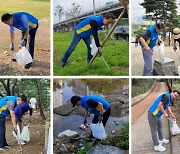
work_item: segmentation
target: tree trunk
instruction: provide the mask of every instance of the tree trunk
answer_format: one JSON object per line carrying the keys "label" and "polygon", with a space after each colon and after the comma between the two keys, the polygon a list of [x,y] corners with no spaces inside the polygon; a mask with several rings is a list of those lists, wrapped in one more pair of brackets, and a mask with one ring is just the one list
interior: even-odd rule
{"label": "tree trunk", "polygon": [[46,118],[43,111],[42,106],[42,90],[41,83],[39,79],[35,79],[35,82],[37,86],[38,94],[38,107],[40,111],[40,114],[43,120],[46,120]]}

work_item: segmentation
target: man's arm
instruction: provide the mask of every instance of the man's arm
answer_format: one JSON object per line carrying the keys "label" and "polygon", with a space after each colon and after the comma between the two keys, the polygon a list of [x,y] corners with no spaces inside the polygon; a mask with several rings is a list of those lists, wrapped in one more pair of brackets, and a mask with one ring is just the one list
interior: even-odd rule
{"label": "man's arm", "polygon": [[14,32],[10,32],[10,35],[11,43],[14,43]]}
{"label": "man's arm", "polygon": [[14,129],[16,126],[16,120],[14,111],[10,110],[11,119]]}
{"label": "man's arm", "polygon": [[103,115],[103,107],[102,103],[98,102],[98,108],[100,112],[101,115]]}
{"label": "man's arm", "polygon": [[169,105],[168,108],[167,107],[169,114],[170,112],[171,117],[172,115],[173,120],[176,120],[176,118],[171,109]]}
{"label": "man's arm", "polygon": [[163,106],[164,106],[163,102],[160,102],[158,106],[158,107],[161,111],[162,112],[163,112],[165,118],[168,118],[168,114],[167,113],[164,109]]}
{"label": "man's arm", "polygon": [[84,124],[88,123],[87,122],[86,117],[87,119],[88,114],[88,110],[86,108],[84,118]]}
{"label": "man's arm", "polygon": [[149,30],[147,30],[142,36],[141,38],[140,36],[140,41],[144,47],[148,52],[152,52],[152,51],[146,42],[149,38],[150,40],[151,34]]}
{"label": "man's arm", "polygon": [[98,23],[96,21],[92,20],[91,19],[90,24],[92,30],[92,34],[94,38],[96,46],[99,47],[101,47],[99,42],[98,33]]}
{"label": "man's arm", "polygon": [[28,22],[29,22],[26,15],[22,15],[21,18],[21,20],[25,29],[24,39],[23,37],[23,39],[27,40],[29,33],[29,27]]}

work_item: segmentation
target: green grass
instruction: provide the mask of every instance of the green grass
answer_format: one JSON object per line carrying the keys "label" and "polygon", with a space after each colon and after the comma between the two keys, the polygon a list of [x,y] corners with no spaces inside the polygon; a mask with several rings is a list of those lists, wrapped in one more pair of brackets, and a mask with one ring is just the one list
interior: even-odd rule
{"label": "green grass", "polygon": [[129,123],[125,123],[123,129],[122,127],[122,131],[119,131],[115,134],[117,135],[111,136],[109,136],[106,140],[102,142],[102,144],[107,145],[114,146],[120,149],[124,150],[128,150],[129,148]]}
{"label": "green grass", "polygon": [[132,84],[132,97],[142,94],[148,91],[152,86],[155,80],[153,79],[136,79],[135,78],[136,82],[133,86]]}
{"label": "green grass", "polygon": [[50,4],[49,0],[40,0],[42,1],[38,0],[1,0],[0,9],[0,16],[4,13],[12,13],[20,11],[23,11],[28,12],[32,14],[39,19],[50,17]]}
{"label": "green grass", "polygon": [[[108,69],[104,63],[101,58],[96,58],[94,62],[90,65],[87,64],[87,48],[83,41],[80,41],[76,48],[69,58],[67,64],[63,69],[59,65],[59,61],[62,57],[70,44],[72,39],[73,33],[54,33],[54,75],[63,75],[61,76],[70,75],[93,75],[91,76],[97,75],[118,76],[122,75],[124,76],[128,75],[129,69],[129,55],[128,42],[123,40],[118,40],[110,39],[108,40],[103,48],[103,56],[107,62],[110,67],[110,69]],[[102,42],[104,38],[106,33],[99,33],[100,42]]]}

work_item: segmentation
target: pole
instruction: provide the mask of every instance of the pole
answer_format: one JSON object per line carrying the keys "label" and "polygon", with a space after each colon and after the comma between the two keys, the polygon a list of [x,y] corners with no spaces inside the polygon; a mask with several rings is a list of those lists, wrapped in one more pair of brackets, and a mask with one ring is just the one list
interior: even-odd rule
{"label": "pole", "polygon": [[94,15],[96,15],[95,6],[95,0],[93,0],[93,7]]}
{"label": "pole", "polygon": [[[124,15],[126,11],[125,7],[123,10],[116,21],[113,26],[110,30],[103,42],[102,41],[101,47],[103,47],[108,39],[109,39],[110,36],[119,22],[120,20]],[[90,65],[92,63],[98,54],[98,49],[89,63]]]}

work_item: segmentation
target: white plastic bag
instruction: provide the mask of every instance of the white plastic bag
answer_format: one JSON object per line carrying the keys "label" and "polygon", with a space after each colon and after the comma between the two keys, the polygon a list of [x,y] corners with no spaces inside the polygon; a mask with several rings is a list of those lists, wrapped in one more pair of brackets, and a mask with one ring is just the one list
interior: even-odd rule
{"label": "white plastic bag", "polygon": [[97,46],[96,46],[94,38],[92,38],[90,46],[91,48],[91,55],[94,56],[98,50]]}
{"label": "white plastic bag", "polygon": [[107,136],[103,125],[101,121],[101,123],[98,122],[97,124],[90,124],[90,125],[92,132],[92,133],[95,138],[103,140],[106,139]]}
{"label": "white plastic bag", "polygon": [[164,62],[164,57],[165,59],[164,52],[164,43],[163,41],[160,45],[159,50],[159,60],[163,62]]}
{"label": "white plastic bag", "polygon": [[26,125],[25,127],[24,125],[21,135],[20,133],[20,138],[24,141],[29,142],[30,140],[30,135],[28,125]]}
{"label": "white plastic bag", "polygon": [[31,56],[26,47],[22,47],[16,54],[16,57],[15,57],[18,63],[19,64],[23,66],[25,66],[27,64],[32,62],[33,61]]}
{"label": "white plastic bag", "polygon": [[12,132],[14,137],[18,140],[22,140],[28,142],[30,141],[30,135],[28,125],[24,126],[21,134],[20,135],[20,130],[18,124],[17,126],[18,132],[17,136],[14,131]]}
{"label": "white plastic bag", "polygon": [[180,134],[180,129],[178,125],[177,126],[176,121],[173,121],[173,125],[171,131],[172,135],[175,135]]}

